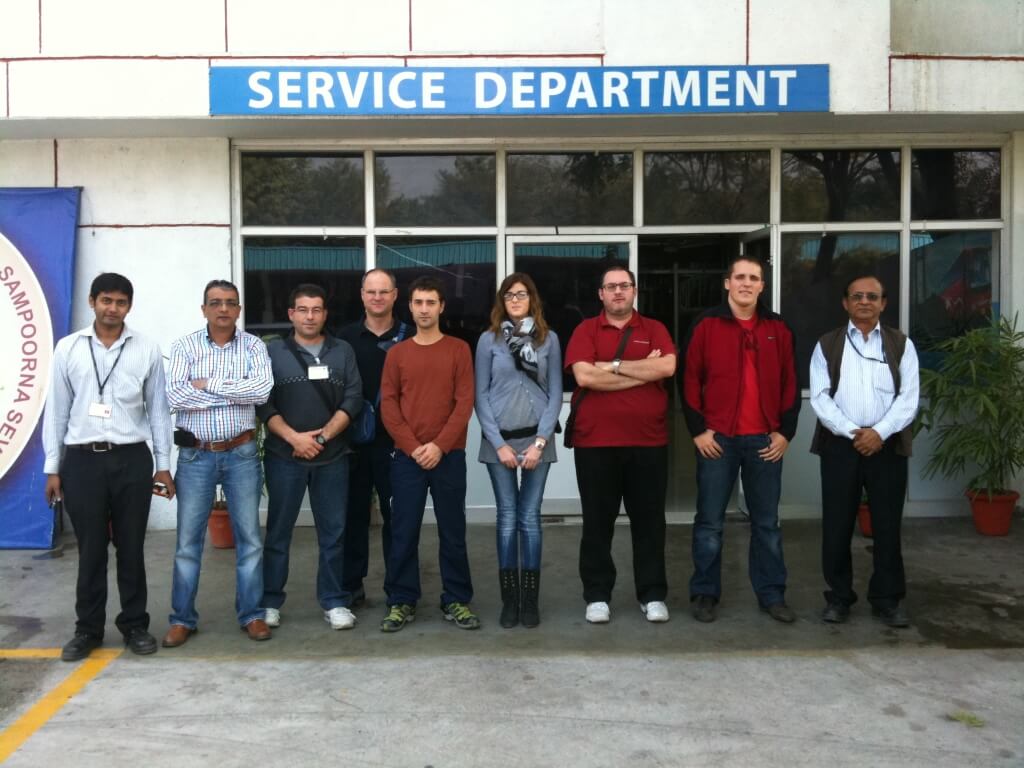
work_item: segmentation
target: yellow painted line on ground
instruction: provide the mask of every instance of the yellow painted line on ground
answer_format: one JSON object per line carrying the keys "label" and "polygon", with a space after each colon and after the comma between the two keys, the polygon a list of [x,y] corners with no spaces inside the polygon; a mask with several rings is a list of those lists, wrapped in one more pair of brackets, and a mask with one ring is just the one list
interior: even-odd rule
{"label": "yellow painted line on ground", "polygon": [[[108,649],[98,649],[73,670],[63,681],[32,706],[25,714],[6,729],[0,733],[0,762],[4,761],[64,706],[70,698],[79,692],[106,667],[124,651]],[[5,658],[52,658],[59,657],[60,649],[25,649],[21,652],[13,651],[1,651]]]}
{"label": "yellow painted line on ground", "polygon": [[61,654],[61,648],[40,648],[38,649],[0,649],[0,659],[36,659],[59,658]]}

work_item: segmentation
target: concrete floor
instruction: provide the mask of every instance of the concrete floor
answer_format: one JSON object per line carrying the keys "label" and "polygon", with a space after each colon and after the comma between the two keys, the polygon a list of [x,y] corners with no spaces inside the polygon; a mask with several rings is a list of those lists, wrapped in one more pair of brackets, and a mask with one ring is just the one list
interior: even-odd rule
{"label": "concrete floor", "polygon": [[[579,528],[574,525],[546,526],[541,591],[542,625],[534,630],[499,628],[492,526],[470,525],[469,544],[477,592],[474,606],[485,623],[480,632],[463,632],[440,619],[435,531],[426,529],[422,540],[424,597],[415,623],[393,636],[377,631],[384,605],[378,559],[366,583],[372,594],[353,631],[331,632],[314,601],[316,554],[313,530],[297,529],[283,625],[267,644],[248,641],[234,623],[234,551],[207,550],[199,596],[200,632],[183,647],[143,658],[124,653],[108,665],[11,755],[6,765],[23,766],[209,765],[342,763],[381,766],[691,765],[698,766],[1024,766],[1024,519],[1007,538],[979,537],[966,518],[912,519],[904,525],[912,629],[895,631],[874,622],[864,602],[855,607],[850,624],[830,627],[817,620],[822,603],[818,558],[820,528],[813,520],[785,524],[790,604],[800,616],[795,626],[778,625],[758,610],[746,576],[746,526],[739,520],[728,525],[724,560],[725,592],[716,624],[698,625],[687,613],[690,527],[669,528],[670,623],[652,626],[643,619],[633,596],[628,528],[618,528],[615,546],[620,573],[609,626],[587,626],[576,568]],[[79,665],[2,657],[4,649],[59,648],[73,631],[74,540],[66,535],[62,558],[12,550],[0,553],[0,755],[10,727]],[[154,531],[147,540],[152,632],[159,637],[166,630],[174,533]],[[855,570],[862,593],[870,567],[870,540],[854,539]],[[116,650],[116,588],[112,581],[107,647]]]}

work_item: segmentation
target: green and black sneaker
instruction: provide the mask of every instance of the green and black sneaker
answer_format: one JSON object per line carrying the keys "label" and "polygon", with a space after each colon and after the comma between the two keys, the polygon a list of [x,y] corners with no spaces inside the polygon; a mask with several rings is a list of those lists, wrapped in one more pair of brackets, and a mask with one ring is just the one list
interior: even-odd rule
{"label": "green and black sneaker", "polygon": [[380,628],[382,632],[396,632],[402,629],[406,624],[415,620],[415,613],[416,609],[415,605],[405,604],[396,604],[390,606],[387,614],[381,623]]}
{"label": "green and black sneaker", "polygon": [[454,622],[457,627],[464,629],[477,629],[481,626],[479,618],[472,612],[468,605],[457,602],[452,602],[442,606],[445,621],[446,620]]}

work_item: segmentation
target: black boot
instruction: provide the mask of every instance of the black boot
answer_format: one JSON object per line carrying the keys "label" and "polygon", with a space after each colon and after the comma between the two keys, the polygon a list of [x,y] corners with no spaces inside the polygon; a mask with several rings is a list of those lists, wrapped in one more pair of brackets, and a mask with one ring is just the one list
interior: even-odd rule
{"label": "black boot", "polygon": [[540,623],[538,603],[539,593],[539,570],[522,570],[522,590],[520,618],[524,627],[531,628],[535,627]]}
{"label": "black boot", "polygon": [[499,573],[499,579],[502,603],[503,603],[499,621],[502,628],[510,628],[516,626],[519,622],[519,572],[514,569],[501,569]]}

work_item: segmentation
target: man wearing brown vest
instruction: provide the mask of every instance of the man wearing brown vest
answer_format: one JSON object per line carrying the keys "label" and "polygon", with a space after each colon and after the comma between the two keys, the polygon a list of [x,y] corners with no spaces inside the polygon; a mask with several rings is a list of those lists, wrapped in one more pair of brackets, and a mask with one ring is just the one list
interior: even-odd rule
{"label": "man wearing brown vest", "polygon": [[810,402],[819,419],[810,451],[820,456],[822,487],[822,558],[827,604],[821,617],[828,623],[845,623],[858,596],[853,589],[851,539],[862,490],[866,489],[874,535],[873,572],[867,591],[873,615],[892,628],[910,625],[904,605],[905,579],[901,548],[900,529],[906,491],[908,458],[911,453],[911,426],[917,410],[919,394],[918,361],[913,343],[900,330],[880,325],[879,318],[886,305],[885,286],[874,276],[860,276],[847,283],[843,305],[850,317],[848,324],[823,335],[814,349],[810,369]]}

